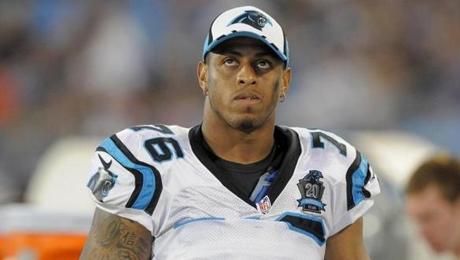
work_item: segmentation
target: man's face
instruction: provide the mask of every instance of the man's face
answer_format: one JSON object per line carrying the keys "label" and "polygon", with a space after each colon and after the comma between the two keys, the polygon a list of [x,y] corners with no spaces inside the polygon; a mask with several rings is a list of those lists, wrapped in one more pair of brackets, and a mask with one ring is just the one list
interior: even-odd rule
{"label": "man's face", "polygon": [[231,127],[246,132],[251,132],[268,122],[274,122],[275,109],[281,95],[286,93],[290,77],[290,69],[284,69],[284,63],[272,53],[267,46],[256,40],[247,38],[236,38],[224,42],[208,55],[206,65],[202,64],[199,68],[200,85],[207,92],[209,105],[207,113],[211,113]]}
{"label": "man's face", "polygon": [[408,194],[406,204],[406,208],[408,215],[414,219],[417,226],[423,236],[433,249],[437,252],[451,251],[460,246],[460,202],[453,203],[448,201],[443,198],[437,187],[433,186],[433,185],[418,193],[412,194]]}

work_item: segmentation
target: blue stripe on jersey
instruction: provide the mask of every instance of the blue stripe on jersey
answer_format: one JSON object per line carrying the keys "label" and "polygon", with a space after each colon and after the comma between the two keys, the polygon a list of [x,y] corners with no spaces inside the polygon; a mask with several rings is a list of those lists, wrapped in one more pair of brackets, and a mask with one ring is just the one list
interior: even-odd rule
{"label": "blue stripe on jersey", "polygon": [[193,218],[182,220],[180,220],[173,225],[173,226],[175,229],[187,224],[198,221],[220,221],[225,220],[225,218],[217,217],[203,217],[201,218]]}
{"label": "blue stripe on jersey", "polygon": [[261,216],[252,216],[244,218],[245,219],[256,220],[260,220]]}
{"label": "blue stripe on jersey", "polygon": [[262,175],[252,193],[249,199],[255,203],[261,202],[260,201],[266,195],[269,188],[273,182],[278,173],[278,171],[274,170],[270,170],[272,171],[266,173]]}
{"label": "blue stripe on jersey", "polygon": [[254,199],[251,198],[251,200],[255,203],[257,203],[261,201],[264,196],[265,196],[267,191],[269,187],[268,185],[264,185],[261,189],[257,194],[256,198]]}
{"label": "blue stripe on jersey", "polygon": [[325,235],[325,227],[323,218],[317,216],[304,214],[296,212],[285,212],[276,219],[277,221],[286,222],[290,230],[300,233],[309,237],[313,239],[320,247],[324,244],[326,240]]}
{"label": "blue stripe on jersey", "polygon": [[100,147],[104,148],[114,159],[124,167],[128,169],[134,169],[141,173],[143,177],[142,187],[138,197],[133,204],[132,208],[144,210],[149,206],[149,204],[153,197],[155,190],[156,184],[155,175],[151,168],[131,161],[116,145],[111,138],[107,138],[101,143]]}
{"label": "blue stripe on jersey", "polygon": [[364,156],[361,156],[361,161],[359,167],[353,172],[352,177],[352,196],[354,205],[358,205],[361,201],[365,199],[365,194],[364,196],[363,190],[365,183],[365,179],[367,174],[368,168],[368,162]]}

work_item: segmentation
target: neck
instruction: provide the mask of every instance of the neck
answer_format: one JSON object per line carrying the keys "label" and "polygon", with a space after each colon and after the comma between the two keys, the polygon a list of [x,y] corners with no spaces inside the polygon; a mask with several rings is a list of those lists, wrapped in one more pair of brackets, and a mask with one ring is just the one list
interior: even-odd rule
{"label": "neck", "polygon": [[238,163],[245,164],[253,163],[262,160],[268,156],[272,149],[274,142],[274,119],[263,126],[250,132],[244,132],[240,130],[232,128],[223,122],[210,119],[205,116],[202,126],[202,133],[207,143],[216,155],[225,160]]}

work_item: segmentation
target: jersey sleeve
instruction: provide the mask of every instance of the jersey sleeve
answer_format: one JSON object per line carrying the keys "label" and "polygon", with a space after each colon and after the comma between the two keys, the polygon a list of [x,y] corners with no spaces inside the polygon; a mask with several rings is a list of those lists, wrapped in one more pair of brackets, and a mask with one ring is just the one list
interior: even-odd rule
{"label": "jersey sleeve", "polygon": [[343,175],[341,175],[334,188],[332,198],[334,207],[333,228],[331,234],[332,236],[354,222],[365,214],[373,205],[375,196],[380,193],[379,183],[377,177],[365,156],[349,144],[350,151],[354,156],[354,158],[347,168]]}
{"label": "jersey sleeve", "polygon": [[309,131],[307,136],[310,137],[308,144],[311,150],[309,158],[310,163],[324,172],[325,186],[327,190],[325,197],[326,211],[324,212],[329,232],[328,236],[332,236],[354,222],[361,217],[371,208],[374,203],[374,197],[380,193],[379,183],[377,177],[365,156],[349,143],[339,136],[330,132],[317,129]]}
{"label": "jersey sleeve", "polygon": [[138,222],[153,233],[153,225],[151,215],[161,192],[161,180],[158,172],[153,165],[147,164],[139,160],[137,156],[141,147],[139,137],[134,131],[127,129],[103,140],[96,150],[92,160],[92,165],[87,185],[95,202],[97,207],[107,212]]}

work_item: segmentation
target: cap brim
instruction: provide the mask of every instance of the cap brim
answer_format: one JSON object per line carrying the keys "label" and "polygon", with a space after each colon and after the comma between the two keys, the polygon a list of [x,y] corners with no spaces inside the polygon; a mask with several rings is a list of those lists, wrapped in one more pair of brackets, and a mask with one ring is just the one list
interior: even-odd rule
{"label": "cap brim", "polygon": [[287,62],[287,57],[273,44],[268,41],[267,41],[265,37],[251,32],[244,31],[240,32],[234,32],[230,34],[223,36],[219,37],[208,46],[205,49],[203,54],[203,58],[216,47],[224,42],[234,38],[241,37],[245,37],[250,38],[261,41],[262,42],[267,46],[286,64]]}

